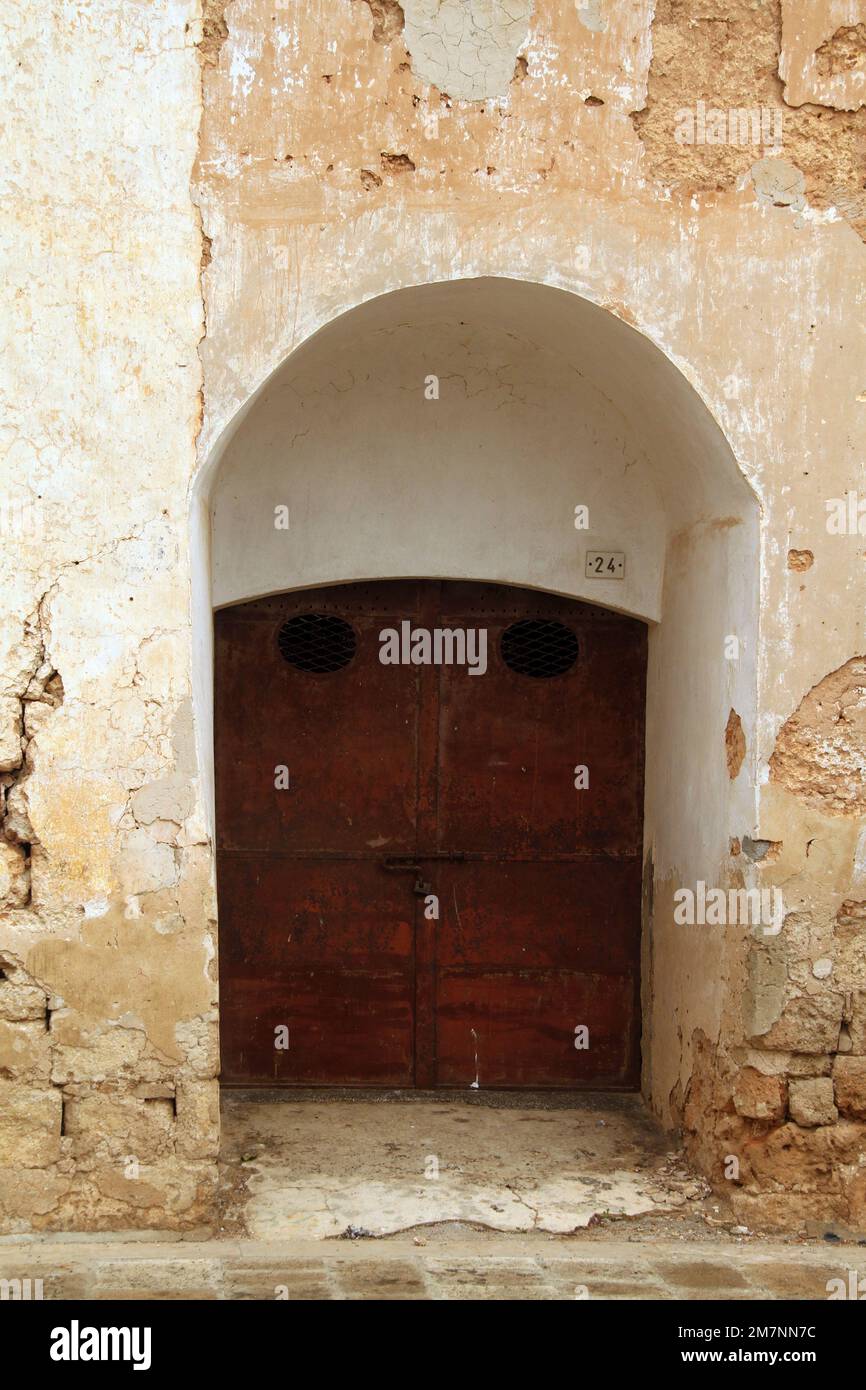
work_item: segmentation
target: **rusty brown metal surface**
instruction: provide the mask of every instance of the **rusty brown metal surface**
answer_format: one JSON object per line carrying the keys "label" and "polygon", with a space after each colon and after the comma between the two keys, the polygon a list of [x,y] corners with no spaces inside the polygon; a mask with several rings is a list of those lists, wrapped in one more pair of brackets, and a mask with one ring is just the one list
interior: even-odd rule
{"label": "rusty brown metal surface", "polygon": [[[634,1088],[639,1076],[639,944],[646,632],[637,621],[557,597],[502,586],[415,581],[343,586],[269,598],[222,611],[216,615],[216,742],[222,1071],[227,1084]],[[382,665],[379,633],[409,620],[414,628],[486,629],[488,666],[483,676],[457,665]],[[280,631],[293,616],[312,613],[345,618],[355,632],[355,654],[346,666],[323,674],[292,667],[279,652]],[[566,673],[543,679],[509,669],[500,652],[503,632],[527,618],[562,624],[577,637],[578,658]],[[589,766],[589,788],[575,789],[574,768]],[[575,1048],[575,1028],[589,1031],[589,1047]],[[289,787],[275,787],[275,768],[287,768]],[[424,915],[430,894],[438,900],[438,919]],[[287,1030],[288,1046],[274,1047],[280,1028]]]}

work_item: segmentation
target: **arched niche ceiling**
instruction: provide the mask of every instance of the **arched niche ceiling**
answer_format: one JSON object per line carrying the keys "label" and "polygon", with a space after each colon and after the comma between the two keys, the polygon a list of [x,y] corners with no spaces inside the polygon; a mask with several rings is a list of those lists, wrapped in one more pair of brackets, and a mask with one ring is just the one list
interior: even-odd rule
{"label": "arched niche ceiling", "polygon": [[[687,378],[648,339],[605,310],[563,290],[509,279],[483,278],[406,288],[370,301],[333,320],[303,344],[271,375],[227,431],[211,461],[213,603],[220,606],[292,588],[367,577],[464,577],[529,585],[579,597],[651,620],[660,619],[667,538],[696,522],[741,518],[754,499],[721,432]],[[587,549],[625,551],[625,579],[598,580],[585,576]],[[589,507],[589,530],[575,529],[575,506]],[[274,525],[279,507],[288,507],[289,530]],[[433,376],[438,378],[438,399],[428,399]]]}

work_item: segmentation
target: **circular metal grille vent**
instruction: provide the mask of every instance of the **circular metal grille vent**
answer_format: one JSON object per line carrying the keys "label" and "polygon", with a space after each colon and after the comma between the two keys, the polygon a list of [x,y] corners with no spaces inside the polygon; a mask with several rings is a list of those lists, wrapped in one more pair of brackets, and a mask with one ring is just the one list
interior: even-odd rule
{"label": "circular metal grille vent", "polygon": [[506,629],[501,638],[501,654],[506,665],[516,673],[537,678],[548,678],[564,674],[574,665],[578,654],[578,641],[574,631],[556,620],[524,619],[514,623]]}
{"label": "circular metal grille vent", "polygon": [[280,652],[286,662],[302,671],[317,673],[332,673],[348,665],[356,651],[356,635],[351,625],[340,617],[330,614],[304,613],[287,620],[279,630],[277,641]]}

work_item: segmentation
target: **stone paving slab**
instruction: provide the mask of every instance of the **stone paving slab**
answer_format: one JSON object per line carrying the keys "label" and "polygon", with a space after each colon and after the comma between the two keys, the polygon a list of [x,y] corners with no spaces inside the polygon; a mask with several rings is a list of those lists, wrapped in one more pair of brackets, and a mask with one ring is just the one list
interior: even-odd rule
{"label": "stone paving slab", "polygon": [[43,1279],[45,1299],[366,1300],[571,1300],[584,1298],[609,1300],[828,1300],[827,1283],[854,1271],[866,1292],[866,1246],[758,1242],[720,1246],[717,1242],[608,1240],[443,1231],[422,1246],[409,1236],[384,1240],[188,1241],[22,1240],[0,1244],[0,1279]]}

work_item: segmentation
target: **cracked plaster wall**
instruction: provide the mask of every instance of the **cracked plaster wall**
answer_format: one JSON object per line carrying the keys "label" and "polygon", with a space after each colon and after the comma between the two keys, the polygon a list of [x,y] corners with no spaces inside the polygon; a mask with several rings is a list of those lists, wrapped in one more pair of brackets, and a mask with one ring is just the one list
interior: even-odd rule
{"label": "cracked plaster wall", "polygon": [[0,1224],[7,1229],[197,1224],[208,1213],[216,1154],[216,1038],[210,853],[199,801],[192,725],[187,500],[200,412],[202,308],[198,275],[200,236],[189,184],[199,121],[200,74],[195,44],[196,4],[179,0],[157,5],[98,2],[81,6],[0,6],[8,141],[3,164],[3,286],[10,332],[4,355],[2,434],[4,551],[0,660],[4,810],[0,887],[6,887],[0,915]]}
{"label": "cracked plaster wall", "polygon": [[405,15],[404,40],[411,57],[412,72],[421,82],[430,84],[452,97],[471,102],[501,96],[514,76],[520,48],[525,43],[532,0],[405,0],[402,7]]}
{"label": "cracked plaster wall", "polygon": [[[756,593],[700,522],[688,522],[669,542],[650,726],[661,733],[649,746],[648,849],[655,879],[644,963],[646,1087],[653,1106],[668,1123],[684,1123],[693,1153],[717,1181],[729,1152],[742,1154],[743,1177],[736,1194],[746,1214],[791,1223],[807,1212],[864,1221],[856,1153],[863,1137],[850,1113],[797,1139],[814,1157],[773,1166],[790,1130],[787,1077],[830,1074],[846,1041],[842,1013],[856,996],[858,918],[835,914],[863,897],[858,817],[818,826],[797,795],[769,779],[776,734],[813,686],[863,650],[863,545],[857,536],[830,536],[824,502],[862,486],[862,320],[864,149],[856,64],[801,104],[792,83],[818,48],[857,16],[827,6],[676,0],[620,5],[534,5],[516,76],[486,102],[463,101],[424,80],[406,26],[363,1],[295,14],[283,28],[257,0],[237,0],[225,10],[230,35],[208,79],[196,186],[215,257],[205,276],[210,331],[203,347],[207,406],[200,453],[208,459],[235,414],[294,348],[355,304],[403,286],[486,275],[541,281],[581,294],[642,330],[684,372],[721,426],[761,506],[761,578]],[[672,923],[672,890],[700,873],[712,883],[782,887],[794,910],[780,940],[770,945],[740,927],[681,929]],[[676,139],[678,113],[698,103],[782,116],[782,147],[684,144]],[[747,674],[720,653],[724,633],[704,623],[690,574],[700,572],[733,589],[748,659],[757,660],[757,710],[749,716]],[[693,664],[715,675],[717,752],[695,757],[695,733],[664,739],[682,691],[694,688]],[[735,1086],[750,1067],[785,1094],[770,1119]],[[728,769],[724,735],[733,710],[745,745]],[[760,599],[760,649],[749,627],[749,603]],[[816,1176],[814,1153],[834,1151],[824,1176]],[[318,121],[320,83],[327,87],[328,124]],[[704,798],[724,808],[718,820],[697,811]],[[789,551],[811,554],[808,570],[788,564]],[[776,847],[760,859],[752,846],[764,839]]]}
{"label": "cracked plaster wall", "polygon": [[[724,770],[728,710],[743,716],[747,752],[726,806],[757,805],[752,819],[711,835],[717,877],[782,885],[792,916],[775,942],[749,941],[739,929],[673,928],[670,894],[698,862],[688,847],[701,766],[679,767],[671,745],[665,794],[650,822],[654,876],[645,972],[649,1099],[668,1123],[684,1122],[693,1153],[716,1180],[729,1151],[743,1158],[738,1197],[744,1214],[791,1223],[807,1213],[864,1224],[863,817],[855,798],[838,807],[801,794],[809,692],[863,654],[863,536],[828,534],[824,499],[866,491],[862,468],[864,148],[859,4],[822,0],[642,0],[574,6],[535,0],[525,37],[502,31],[500,76],[443,30],[444,71],[487,83],[485,101],[430,85],[429,50],[411,51],[415,9],[377,0],[287,2],[166,0],[157,6],[111,0],[47,10],[0,2],[12,138],[5,164],[4,284],[13,324],[4,377],[4,497],[41,504],[44,527],[11,529],[15,563],[4,565],[1,645],[7,896],[0,923],[0,1207],[5,1227],[194,1225],[209,1214],[216,1138],[214,909],[207,818],[208,497],[200,490],[187,528],[196,450],[212,466],[217,442],[268,376],[316,330],[365,300],[412,285],[493,275],[550,284],[591,300],[644,332],[683,373],[718,422],[761,505],[761,625],[755,721],[729,695],[738,678],[718,653],[718,764]],[[782,112],[782,150],[678,143],[676,113],[697,103]],[[666,557],[667,612],[686,602],[682,565],[700,563],[706,534],[692,521]],[[799,710],[795,779],[770,775],[777,734]],[[836,1102],[811,1124],[795,1082],[831,1078]],[[689,652],[661,641],[657,649],[670,688],[690,687]],[[754,865],[743,846],[762,839],[777,847]],[[819,781],[832,771],[832,747],[814,758]],[[788,565],[789,550],[814,556],[807,571]]]}

